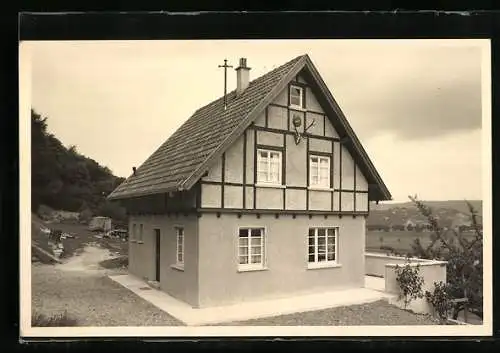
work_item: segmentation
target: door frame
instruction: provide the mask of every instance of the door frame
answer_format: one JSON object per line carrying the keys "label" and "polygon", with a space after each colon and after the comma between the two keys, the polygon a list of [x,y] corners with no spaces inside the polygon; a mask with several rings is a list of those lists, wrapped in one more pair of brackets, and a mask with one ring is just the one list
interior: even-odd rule
{"label": "door frame", "polygon": [[155,281],[156,281],[160,282],[161,266],[161,230],[158,228],[154,228],[155,250],[155,258],[154,256],[155,262]]}

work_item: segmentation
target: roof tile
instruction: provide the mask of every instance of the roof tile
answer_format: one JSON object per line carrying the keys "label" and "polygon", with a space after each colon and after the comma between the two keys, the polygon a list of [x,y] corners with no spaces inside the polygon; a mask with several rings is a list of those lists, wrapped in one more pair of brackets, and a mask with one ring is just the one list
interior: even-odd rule
{"label": "roof tile", "polygon": [[107,197],[113,199],[133,197],[139,195],[165,191],[175,188],[198,168],[206,159],[234,130],[295,65],[304,56],[299,56],[264,75],[250,82],[246,90],[239,97],[234,90],[227,94],[227,106],[225,111],[223,105],[223,96],[199,109],[176,131],[136,170],[136,174],[129,177]]}

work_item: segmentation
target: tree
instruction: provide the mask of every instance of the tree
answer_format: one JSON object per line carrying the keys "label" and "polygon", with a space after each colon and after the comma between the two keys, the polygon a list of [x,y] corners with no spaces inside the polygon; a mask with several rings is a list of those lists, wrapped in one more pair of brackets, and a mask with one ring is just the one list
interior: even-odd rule
{"label": "tree", "polygon": [[[100,165],[95,161],[79,153],[75,145],[71,145],[67,148],[53,135],[47,131],[47,119],[31,109],[31,160],[32,204],[33,210],[38,210],[40,205],[45,205],[55,209],[60,209],[70,211],[77,211],[88,210],[87,214],[96,213],[106,202],[106,196],[124,180],[113,175],[108,168]],[[115,206],[107,206],[109,212],[122,217],[124,212]]]}
{"label": "tree", "polygon": [[483,297],[482,293],[483,285],[483,231],[477,221],[477,212],[469,201],[465,201],[470,212],[472,235],[467,236],[456,229],[445,229],[439,226],[436,218],[433,214],[433,210],[417,199],[417,196],[410,196],[411,201],[415,204],[421,214],[425,216],[429,222],[431,231],[429,244],[425,247],[417,237],[412,245],[412,251],[413,255],[420,258],[442,260],[447,261],[447,292],[450,297],[456,299],[467,298],[468,303],[458,302],[453,304],[453,318],[457,319],[459,313],[467,305],[471,312],[483,318]]}

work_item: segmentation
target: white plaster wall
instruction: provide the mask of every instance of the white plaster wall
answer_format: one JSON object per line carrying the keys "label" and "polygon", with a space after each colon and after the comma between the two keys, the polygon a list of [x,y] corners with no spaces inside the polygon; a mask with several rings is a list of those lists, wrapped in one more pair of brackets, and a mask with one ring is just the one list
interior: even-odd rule
{"label": "white plaster wall", "polygon": [[[243,214],[240,218],[233,214],[221,214],[219,219],[213,214],[203,214],[199,221],[200,237],[199,235],[200,267],[199,285],[200,291],[200,303],[202,307],[234,303],[243,301],[267,298],[285,297],[296,294],[346,288],[360,288],[364,286],[364,243],[365,221],[364,217],[336,217],[330,216],[326,219],[322,216],[314,216],[310,219],[307,215],[298,215],[295,219],[290,216],[281,216],[277,219],[272,215],[263,214],[259,219],[254,215]],[[340,267],[319,269],[307,269],[307,235],[309,226],[340,226],[338,242]],[[238,272],[237,259],[238,226],[266,227],[267,269],[262,271]]]}

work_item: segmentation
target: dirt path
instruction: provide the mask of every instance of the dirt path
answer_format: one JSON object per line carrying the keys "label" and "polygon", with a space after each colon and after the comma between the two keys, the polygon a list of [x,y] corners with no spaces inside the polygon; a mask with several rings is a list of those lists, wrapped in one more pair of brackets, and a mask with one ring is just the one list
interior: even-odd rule
{"label": "dirt path", "polygon": [[77,326],[158,326],[183,325],[177,320],[108,278],[108,275],[114,274],[125,273],[127,269],[106,269],[100,266],[99,262],[118,257],[105,248],[99,247],[94,244],[87,244],[80,253],[65,260],[63,264],[50,265],[38,263],[32,263],[32,312],[50,316],[67,312],[68,316],[77,320]]}
{"label": "dirt path", "polygon": [[81,251],[73,256],[66,258],[63,263],[54,265],[54,270],[69,271],[79,271],[86,274],[96,275],[106,270],[98,264],[103,261],[118,257],[116,255],[111,253],[109,249],[103,248],[98,246],[97,243],[90,243],[85,245]]}

